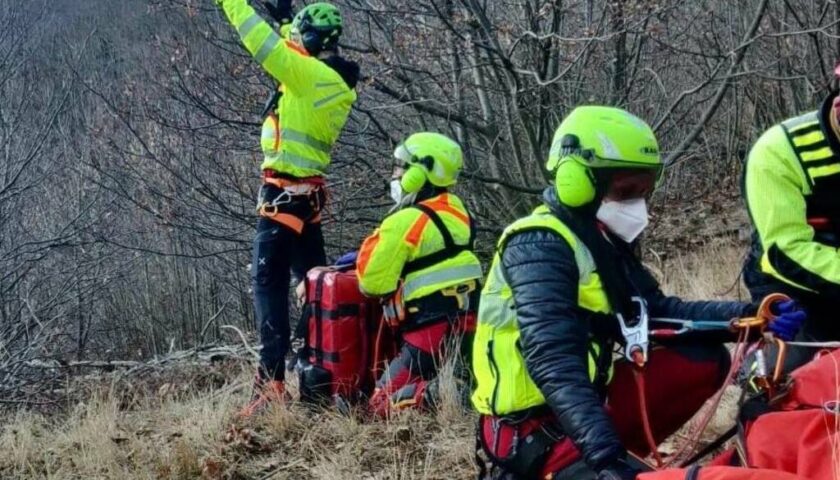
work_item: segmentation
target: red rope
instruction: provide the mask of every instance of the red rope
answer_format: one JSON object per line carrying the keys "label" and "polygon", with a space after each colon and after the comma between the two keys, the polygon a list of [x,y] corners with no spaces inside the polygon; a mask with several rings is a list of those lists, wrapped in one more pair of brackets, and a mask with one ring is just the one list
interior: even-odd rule
{"label": "red rope", "polygon": [[383,318],[380,317],[380,322],[375,341],[374,350],[374,354],[372,368],[372,372],[374,376],[374,381],[377,381],[379,376],[380,351],[381,342],[385,324],[386,323]]}
{"label": "red rope", "polygon": [[701,419],[698,427],[671,458],[666,464],[659,453],[650,422],[646,399],[643,367],[644,363],[640,351],[634,353],[634,360],[636,364],[634,370],[634,377],[637,389],[643,432],[651,452],[655,460],[657,469],[671,467],[683,456],[692,454],[696,448],[700,437],[716,412],[726,388],[738,373],[747,351],[749,334],[749,327],[748,325],[740,331],[731,366],[722,386],[714,396],[708,409]]}
{"label": "red rope", "polygon": [[637,362],[633,369],[638,396],[643,429],[648,445],[655,460],[657,468],[662,468],[664,464],[663,460],[658,450],[656,442],[651,428],[646,399],[642,352],[638,350],[634,354],[634,360]]}
{"label": "red rope", "polygon": [[714,397],[706,413],[701,418],[698,428],[689,437],[679,450],[672,456],[665,466],[668,467],[672,466],[681,458],[687,455],[691,455],[696,449],[700,437],[705,430],[717,410],[727,386],[731,383],[737,374],[743,362],[747,350],[750,326],[748,325],[740,331],[733,358],[730,369],[721,387]]}

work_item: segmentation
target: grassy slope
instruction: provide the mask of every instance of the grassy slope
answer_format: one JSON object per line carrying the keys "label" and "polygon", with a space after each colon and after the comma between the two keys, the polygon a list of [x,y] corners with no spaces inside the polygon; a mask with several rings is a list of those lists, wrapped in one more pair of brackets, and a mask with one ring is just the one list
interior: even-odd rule
{"label": "grassy slope", "polygon": [[[46,417],[23,412],[6,419],[0,433],[0,478],[220,478],[329,479],[352,478],[379,479],[435,479],[472,478],[475,471],[472,463],[474,416],[459,409],[450,391],[440,412],[434,415],[405,414],[389,422],[364,422],[330,413],[314,414],[298,405],[278,409],[233,434],[230,429],[233,412],[247,399],[250,373],[241,367],[234,380],[221,388],[192,390],[189,375],[172,385],[126,393],[120,383],[102,390],[61,417]],[[663,265],[650,265],[662,280],[666,291],[690,298],[737,297],[730,287],[736,283],[742,255],[741,248],[706,246],[698,254],[674,259]],[[717,429],[724,429],[732,410],[724,408]],[[125,408],[127,394],[131,396],[129,409]]]}

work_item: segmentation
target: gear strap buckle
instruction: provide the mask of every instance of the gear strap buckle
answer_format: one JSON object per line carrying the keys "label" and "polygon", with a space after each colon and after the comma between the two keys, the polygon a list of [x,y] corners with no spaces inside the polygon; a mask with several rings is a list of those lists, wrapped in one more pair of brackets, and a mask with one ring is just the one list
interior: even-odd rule
{"label": "gear strap buckle", "polygon": [[470,303],[470,294],[477,289],[477,281],[473,279],[464,283],[442,289],[441,294],[445,297],[453,297],[457,302],[459,311],[465,311],[469,309]]}

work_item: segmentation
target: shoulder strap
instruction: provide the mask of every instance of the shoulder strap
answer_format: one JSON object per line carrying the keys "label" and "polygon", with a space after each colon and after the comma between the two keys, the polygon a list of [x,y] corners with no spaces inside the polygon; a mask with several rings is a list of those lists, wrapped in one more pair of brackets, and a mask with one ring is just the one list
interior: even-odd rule
{"label": "shoulder strap", "polygon": [[443,221],[435,210],[428,206],[420,203],[411,206],[420,211],[429,218],[441,234],[444,244],[444,248],[438,251],[415,259],[406,263],[402,272],[403,277],[413,272],[425,269],[443,261],[454,257],[462,252],[473,248],[475,234],[473,224],[472,216],[468,213],[470,232],[470,237],[467,245],[459,245],[455,243],[450,231],[446,227]]}
{"label": "shoulder strap", "polygon": [[413,205],[413,207],[421,211],[431,220],[442,235],[445,249],[453,249],[456,245],[451,234],[436,211],[427,205],[420,203]]}
{"label": "shoulder strap", "polygon": [[465,210],[467,214],[468,218],[470,233],[468,241],[468,246],[470,250],[474,250],[476,235],[477,233],[476,222],[469,210],[465,206]]}

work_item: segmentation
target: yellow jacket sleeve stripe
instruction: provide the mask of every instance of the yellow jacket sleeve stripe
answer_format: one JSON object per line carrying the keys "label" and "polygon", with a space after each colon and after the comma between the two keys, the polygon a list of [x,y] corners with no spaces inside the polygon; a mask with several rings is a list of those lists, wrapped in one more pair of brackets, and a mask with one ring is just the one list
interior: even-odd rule
{"label": "yellow jacket sleeve stripe", "polygon": [[310,84],[312,78],[317,78],[317,73],[312,70],[319,68],[311,63],[320,61],[310,57],[303,49],[295,48],[291,42],[283,40],[264,19],[259,16],[246,0],[222,0],[221,5],[225,14],[232,25],[236,28],[245,47],[267,72],[278,81],[284,84],[285,88],[295,91],[304,90],[308,91],[312,88]]}

